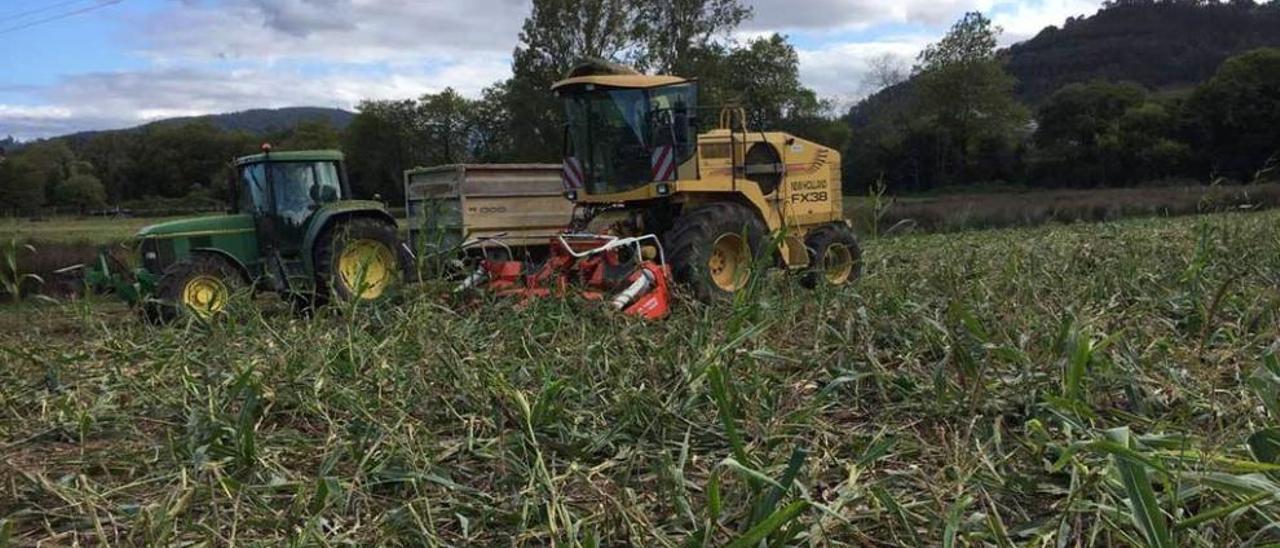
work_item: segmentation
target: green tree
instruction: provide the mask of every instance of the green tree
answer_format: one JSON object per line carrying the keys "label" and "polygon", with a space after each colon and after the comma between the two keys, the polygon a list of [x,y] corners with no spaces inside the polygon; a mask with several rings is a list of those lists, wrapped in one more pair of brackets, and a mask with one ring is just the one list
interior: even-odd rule
{"label": "green tree", "polygon": [[104,186],[98,178],[88,173],[75,173],[62,182],[52,190],[54,205],[75,207],[82,211],[92,208],[98,208],[104,206],[106,202],[106,198]]}
{"label": "green tree", "polygon": [[72,174],[72,170],[77,158],[66,142],[60,139],[51,139],[30,144],[21,151],[20,157],[26,160],[27,164],[35,173],[35,177],[39,178],[47,194],[64,180]]}
{"label": "green tree", "polygon": [[1247,181],[1259,176],[1278,176],[1276,166],[1280,161],[1280,112],[1280,49],[1267,48],[1251,51],[1228,59],[1211,79],[1196,90],[1186,104],[1186,116],[1191,127],[1193,143],[1203,154],[1201,161],[1207,171]]}
{"label": "green tree", "polygon": [[490,118],[498,110],[494,99],[474,100],[463,97],[450,88],[438,93],[424,95],[415,101],[366,101],[360,105],[358,115],[348,128],[342,145],[348,155],[349,167],[358,193],[366,195],[378,193],[388,197],[402,196],[402,172],[413,167],[496,160],[494,150],[501,146],[495,126],[503,120]]}
{"label": "green tree", "polygon": [[334,149],[339,148],[341,141],[340,132],[326,119],[302,121],[281,140],[277,144],[280,150],[311,150]]}
{"label": "green tree", "polygon": [[6,159],[0,162],[0,210],[23,212],[30,212],[46,204],[45,178],[37,167],[29,160],[20,156]]}
{"label": "green tree", "polygon": [[411,128],[414,115],[415,103],[410,100],[396,101],[364,101],[357,108],[358,114],[348,127],[343,138],[343,149],[346,154],[354,191],[357,195],[370,196],[376,193],[389,197],[403,195],[400,189],[403,170],[412,167],[414,156],[414,143]]}
{"label": "green tree", "polygon": [[799,76],[799,58],[794,48],[778,33],[769,37],[750,40],[745,46],[732,48],[720,56],[720,67],[705,77],[699,75],[705,102],[712,104],[733,104],[743,106],[747,111],[752,128],[775,128],[790,114],[813,114],[820,106],[815,94],[801,84]]}
{"label": "green tree", "polygon": [[580,60],[590,57],[616,61],[634,61],[637,45],[635,25],[636,17],[633,3],[623,0],[534,0],[532,12],[524,22],[519,37],[519,44],[513,53],[512,78],[491,92],[492,98],[501,101],[508,118],[505,130],[514,144],[512,159],[518,161],[554,161],[561,156],[563,119],[559,103],[549,88]]}
{"label": "green tree", "polygon": [[830,103],[819,99],[816,93],[800,82],[798,53],[784,36],[776,33],[770,36],[751,39],[743,46],[728,46],[702,50],[713,54],[701,61],[707,68],[698,74],[704,106],[737,105],[747,110],[749,127],[758,129],[781,130],[841,150],[849,139],[850,133],[848,126],[832,116]]}
{"label": "green tree", "polygon": [[919,56],[915,88],[915,116],[920,121],[915,125],[930,134],[931,150],[926,152],[933,176],[943,183],[975,181],[999,176],[1002,171],[999,159],[1016,145],[1019,134],[1027,121],[1027,111],[1013,96],[1015,80],[1007,74],[994,52],[1000,29],[981,13],[971,11],[955,24],[942,40],[927,47]]}
{"label": "green tree", "polygon": [[1003,30],[980,12],[968,12],[952,26],[948,33],[938,42],[929,45],[918,55],[916,72],[926,72],[951,67],[985,63],[994,60],[998,36]]}
{"label": "green tree", "polygon": [[1034,137],[1036,150],[1032,160],[1035,177],[1042,182],[1053,185],[1090,186],[1129,184],[1175,175],[1185,166],[1188,150],[1186,145],[1176,140],[1177,124],[1175,117],[1165,105],[1152,101],[1144,88],[1135,84],[1096,81],[1085,84],[1071,84],[1055,92],[1036,110],[1037,127]]}
{"label": "green tree", "polygon": [[512,126],[512,115],[508,107],[509,81],[498,83],[483,90],[481,99],[472,104],[472,128],[474,133],[473,152],[474,159],[479,162],[492,163],[502,163],[516,157],[518,148],[510,130]]}
{"label": "green tree", "polygon": [[534,0],[532,13],[524,22],[517,47],[513,55],[512,78],[493,90],[492,98],[501,100],[506,116],[506,131],[511,143],[511,159],[518,161],[553,161],[559,158],[563,144],[563,118],[559,101],[550,93],[550,87],[583,59],[592,58],[634,65],[640,69],[656,72],[697,76],[705,82],[712,83],[730,48],[724,45],[733,30],[750,16],[750,10],[735,0]]}
{"label": "green tree", "polygon": [[415,108],[412,130],[416,139],[421,145],[416,159],[421,163],[433,165],[469,162],[474,157],[473,146],[477,123],[475,109],[475,102],[463,97],[451,88],[447,88],[438,94],[427,94],[420,98]]}
{"label": "green tree", "polygon": [[738,0],[643,0],[636,3],[636,23],[634,32],[644,53],[640,57],[640,66],[659,73],[682,74],[696,74],[707,54],[717,51],[716,45],[727,41],[731,33],[752,16],[752,11]]}
{"label": "green tree", "polygon": [[95,135],[82,144],[76,152],[79,157],[94,166],[93,172],[103,184],[108,202],[115,203],[138,196],[135,192],[136,181],[135,176],[137,163],[138,133],[132,132],[111,131]]}
{"label": "green tree", "polygon": [[147,126],[141,131],[133,148],[134,160],[130,174],[132,181],[129,195],[137,197],[154,196],[177,198],[187,195],[194,186],[213,187],[225,184],[219,177],[227,163],[237,156],[256,152],[262,139],[246,132],[223,132],[206,119],[180,124],[163,123]]}

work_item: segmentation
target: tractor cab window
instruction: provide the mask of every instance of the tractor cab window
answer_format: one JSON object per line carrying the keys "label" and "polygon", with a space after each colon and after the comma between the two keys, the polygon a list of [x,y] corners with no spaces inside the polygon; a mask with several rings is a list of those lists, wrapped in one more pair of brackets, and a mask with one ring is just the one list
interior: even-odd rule
{"label": "tractor cab window", "polygon": [[240,211],[258,215],[267,213],[270,209],[270,191],[267,184],[265,164],[258,163],[244,166],[240,168],[245,192],[240,192]]}
{"label": "tractor cab window", "polygon": [[273,213],[290,225],[301,226],[316,208],[341,199],[341,185],[337,167],[334,162],[324,161],[320,162],[271,162],[252,164],[242,168],[242,176],[248,192],[243,193],[252,203],[243,205],[242,210],[258,213]]}
{"label": "tractor cab window", "polygon": [[677,166],[692,155],[695,140],[692,125],[696,99],[696,84],[687,83],[650,89],[606,89],[569,92],[565,99],[570,149],[565,154],[575,158],[581,164],[586,191],[593,194],[623,192],[653,181],[652,161],[657,147],[671,146]]}

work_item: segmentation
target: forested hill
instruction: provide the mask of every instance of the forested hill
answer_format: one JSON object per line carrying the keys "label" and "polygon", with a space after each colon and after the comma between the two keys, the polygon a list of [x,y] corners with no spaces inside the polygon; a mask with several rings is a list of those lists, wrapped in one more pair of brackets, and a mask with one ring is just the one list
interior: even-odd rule
{"label": "forested hill", "polygon": [[[170,118],[153,122],[124,131],[159,126],[179,126],[198,121],[206,121],[222,131],[241,131],[258,135],[290,130],[305,122],[326,122],[337,130],[345,129],[355,117],[355,113],[340,109],[317,107],[289,107],[274,109],[254,109],[230,113],[193,117]],[[82,140],[105,132],[83,132],[65,136],[65,138],[73,141]]]}
{"label": "forested hill", "polygon": [[1190,87],[1208,79],[1226,58],[1254,48],[1280,46],[1280,0],[1261,5],[1248,1],[1209,3],[1198,0],[1186,1],[1121,0],[1109,3],[1093,16],[1068,19],[1062,28],[1048,27],[1031,39],[1008,48],[1003,54],[1007,69],[1017,80],[1016,94],[1024,101],[1035,105],[1066,84],[1096,80],[1135,82],[1153,90],[1164,90]]}

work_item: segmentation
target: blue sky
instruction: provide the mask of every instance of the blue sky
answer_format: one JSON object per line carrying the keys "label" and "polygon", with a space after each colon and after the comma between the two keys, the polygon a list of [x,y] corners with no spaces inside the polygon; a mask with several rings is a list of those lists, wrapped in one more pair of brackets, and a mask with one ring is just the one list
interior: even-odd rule
{"label": "blue sky", "polygon": [[[30,139],[82,130],[126,127],[164,117],[235,111],[249,108],[312,105],[352,108],[363,98],[406,98],[451,87],[474,97],[488,85],[509,75],[510,52],[516,45],[520,23],[530,10],[530,0],[0,0],[0,134]],[[1026,39],[1048,24],[1061,25],[1067,16],[1092,14],[1100,3],[1088,0],[744,0],[756,15],[734,38],[741,40],[775,31],[787,34],[800,53],[802,80],[821,94],[844,105],[875,89],[878,79],[869,69],[872,63],[906,68],[922,46],[937,39],[965,10],[982,10],[1005,28],[1004,44]]]}

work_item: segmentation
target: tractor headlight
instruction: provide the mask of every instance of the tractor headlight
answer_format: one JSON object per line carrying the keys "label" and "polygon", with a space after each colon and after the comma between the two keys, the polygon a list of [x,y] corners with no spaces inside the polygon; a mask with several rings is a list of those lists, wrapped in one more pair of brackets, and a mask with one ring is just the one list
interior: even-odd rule
{"label": "tractor headlight", "polygon": [[659,196],[665,196],[670,194],[670,186],[666,183],[659,183],[656,187],[656,191]]}
{"label": "tractor headlight", "polygon": [[564,196],[567,200],[576,202],[578,198],[577,192],[573,190],[568,191],[564,192]]}

